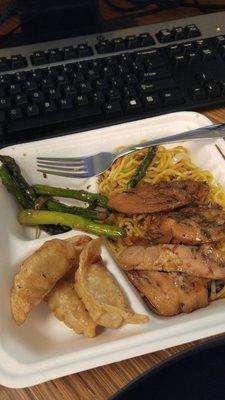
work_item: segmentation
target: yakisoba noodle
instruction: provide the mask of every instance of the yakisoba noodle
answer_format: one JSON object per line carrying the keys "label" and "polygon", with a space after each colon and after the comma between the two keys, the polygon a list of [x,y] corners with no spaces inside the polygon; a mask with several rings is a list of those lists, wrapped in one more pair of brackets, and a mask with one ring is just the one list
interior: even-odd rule
{"label": "yakisoba noodle", "polygon": [[[210,188],[209,195],[205,198],[200,199],[203,203],[221,206],[225,211],[225,191],[222,185],[215,183],[213,176],[209,171],[201,169],[192,162],[188,150],[182,146],[178,146],[171,148],[167,148],[160,146],[141,183],[153,184],[163,180],[167,181],[192,179],[198,181],[202,181],[207,182]],[[137,169],[146,154],[147,149],[129,154],[117,160],[110,169],[107,170],[99,179],[99,192],[109,197],[113,194],[121,192],[127,189],[127,184]],[[108,244],[112,252],[117,256],[126,245],[133,244],[131,238],[138,237],[144,237],[144,231],[143,227],[145,218],[145,215],[126,216],[120,213],[111,213],[108,218],[108,222],[117,225],[125,230],[127,237],[116,241],[109,240]],[[221,298],[225,296],[225,287],[216,295]],[[219,245],[221,250],[225,252],[225,242]]]}

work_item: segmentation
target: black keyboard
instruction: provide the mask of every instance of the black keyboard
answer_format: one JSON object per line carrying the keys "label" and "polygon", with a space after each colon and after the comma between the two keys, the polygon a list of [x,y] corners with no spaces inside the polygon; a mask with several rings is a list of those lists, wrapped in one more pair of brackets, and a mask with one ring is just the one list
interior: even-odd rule
{"label": "black keyboard", "polygon": [[96,35],[75,39],[68,40],[68,46],[53,47],[58,42],[52,42],[7,49],[8,55],[1,56],[6,50],[0,50],[0,146],[54,136],[148,117],[181,110],[193,110],[225,104],[225,31],[221,33],[219,23],[225,20],[225,13],[208,15],[191,19],[196,23],[187,23],[187,19],[169,23],[168,29],[161,24],[136,28],[105,34],[104,37]]}

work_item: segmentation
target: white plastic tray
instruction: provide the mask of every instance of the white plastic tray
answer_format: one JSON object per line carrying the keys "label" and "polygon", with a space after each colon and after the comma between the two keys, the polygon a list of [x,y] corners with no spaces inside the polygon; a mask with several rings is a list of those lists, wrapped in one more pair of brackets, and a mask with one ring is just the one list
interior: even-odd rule
{"label": "white plastic tray", "polygon": [[[120,283],[127,295],[134,310],[151,315],[149,324],[128,325],[116,330],[105,329],[97,338],[89,339],[75,334],[51,314],[45,304],[39,305],[22,327],[17,327],[11,317],[9,297],[14,276],[22,260],[34,251],[45,241],[46,236],[35,241],[33,228],[24,228],[17,223],[17,207],[11,196],[0,183],[0,346],[0,384],[10,387],[18,388],[37,384],[58,377],[162,349],[225,331],[225,300],[214,302],[207,308],[198,310],[188,315],[183,314],[168,318],[158,316],[150,312],[135,289],[130,284],[114,262],[107,250],[103,247],[103,257],[107,266]],[[95,186],[95,179],[83,181],[49,176],[45,179],[41,174],[36,172],[35,158],[39,155],[75,156],[91,154],[104,150],[112,150],[119,145],[135,143],[148,138],[181,132],[185,130],[197,128],[211,123],[207,118],[197,113],[182,112],[163,116],[67,136],[13,146],[3,149],[1,153],[11,155],[19,164],[25,177],[31,183],[47,183],[59,186],[67,186],[86,189],[91,183],[91,191]],[[216,148],[213,141],[206,144],[197,141],[183,144],[190,149],[193,161],[200,166],[213,172],[215,179],[225,185],[224,160]],[[63,238],[74,235],[74,231],[59,236]],[[216,141],[220,144],[221,140]]]}

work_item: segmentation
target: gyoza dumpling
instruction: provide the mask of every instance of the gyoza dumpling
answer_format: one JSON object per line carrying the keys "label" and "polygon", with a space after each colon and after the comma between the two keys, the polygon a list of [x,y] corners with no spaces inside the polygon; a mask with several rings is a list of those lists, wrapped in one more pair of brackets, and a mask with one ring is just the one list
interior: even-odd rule
{"label": "gyoza dumpling", "polygon": [[64,278],[57,282],[55,286],[48,295],[44,299],[47,303],[49,308],[59,320],[63,321],[68,327],[72,329],[78,334],[83,334],[87,337],[95,337],[96,324],[89,315],[82,302],[78,296],[74,287],[73,279],[71,280]]}
{"label": "gyoza dumpling", "polygon": [[22,263],[20,270],[14,279],[14,284],[11,293],[11,308],[12,314],[17,324],[20,325],[25,321],[28,315],[34,307],[40,303],[41,301],[54,286],[58,280],[68,272],[72,266],[78,265],[80,253],[82,249],[82,246],[91,239],[87,236],[80,236],[75,239],[73,243],[65,240],[55,239],[46,242],[36,251]]}
{"label": "gyoza dumpling", "polygon": [[75,274],[75,289],[82,300],[91,317],[96,323],[105,327],[114,328],[118,328],[124,323],[139,323],[148,322],[149,318],[147,316],[134,313],[129,306],[127,301],[123,293],[118,284],[112,275],[105,267],[100,256],[101,246],[101,239],[95,239],[88,243],[81,252],[79,267]]}

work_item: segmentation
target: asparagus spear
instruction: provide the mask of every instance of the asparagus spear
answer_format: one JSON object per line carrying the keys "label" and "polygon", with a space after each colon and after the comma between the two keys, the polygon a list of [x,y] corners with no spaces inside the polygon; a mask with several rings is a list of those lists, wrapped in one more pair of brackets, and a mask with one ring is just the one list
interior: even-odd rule
{"label": "asparagus spear", "polygon": [[[35,208],[36,198],[35,192],[30,188],[28,184],[23,177],[19,168],[16,163],[11,157],[7,156],[0,156],[0,162],[2,163],[0,166],[0,177],[4,185],[7,189],[15,198],[22,207],[23,208],[31,208],[29,207]],[[51,235],[57,234],[65,232],[69,230],[67,227],[59,226],[55,226],[41,226],[41,229],[45,231]]]}
{"label": "asparagus spear", "polygon": [[0,166],[0,177],[2,181],[3,184],[11,194],[13,194],[16,199],[20,205],[24,208],[28,207],[27,200],[24,196],[24,194],[20,189],[15,183],[11,177],[6,167],[2,164]]}
{"label": "asparagus spear", "polygon": [[53,187],[46,185],[37,184],[33,186],[33,188],[37,194],[41,195],[52,196],[71,198],[79,200],[90,203],[96,203],[94,204],[101,207],[105,207],[107,206],[108,198],[105,196],[101,195],[97,193],[93,193],[87,192],[83,190],[76,190],[67,188],[63,188]]}
{"label": "asparagus spear", "polygon": [[72,229],[79,230],[99,235],[103,235],[112,238],[119,238],[124,236],[124,231],[116,226],[99,223],[93,221],[80,216],[59,212],[40,210],[42,211],[32,210],[22,210],[19,215],[19,222],[23,225],[31,225],[54,224],[60,224],[68,226]]}
{"label": "asparagus spear", "polygon": [[91,219],[98,220],[102,220],[106,218],[107,217],[107,213],[103,211],[98,211],[87,208],[76,207],[68,206],[59,202],[59,201],[51,199],[50,199],[45,202],[46,208],[50,211],[54,211],[61,212],[78,215]]}
{"label": "asparagus spear", "polygon": [[152,161],[155,155],[157,150],[157,146],[152,146],[149,150],[147,154],[133,176],[128,183],[128,189],[135,187],[140,180],[142,179],[145,174],[147,169]]}
{"label": "asparagus spear", "polygon": [[13,158],[9,156],[0,155],[0,160],[7,169],[10,175],[14,181],[18,186],[23,193],[27,203],[25,207],[34,207],[36,200],[36,196],[35,192],[32,187],[30,187],[22,175],[19,167]]}

